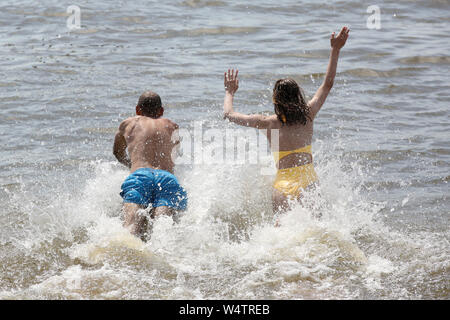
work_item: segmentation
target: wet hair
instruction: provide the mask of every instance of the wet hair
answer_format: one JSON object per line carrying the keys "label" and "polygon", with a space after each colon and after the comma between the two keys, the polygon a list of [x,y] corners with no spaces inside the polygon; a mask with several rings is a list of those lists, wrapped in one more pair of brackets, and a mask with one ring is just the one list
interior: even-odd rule
{"label": "wet hair", "polygon": [[278,118],[283,124],[290,125],[300,123],[304,125],[309,121],[311,121],[310,114],[310,109],[302,91],[295,80],[288,78],[286,79],[280,79],[275,83],[273,91],[273,100],[275,112]]}
{"label": "wet hair", "polygon": [[162,107],[161,99],[159,95],[151,91],[145,91],[140,97],[137,105],[141,110],[143,114],[143,115],[155,118],[156,117],[157,117],[159,112]]}

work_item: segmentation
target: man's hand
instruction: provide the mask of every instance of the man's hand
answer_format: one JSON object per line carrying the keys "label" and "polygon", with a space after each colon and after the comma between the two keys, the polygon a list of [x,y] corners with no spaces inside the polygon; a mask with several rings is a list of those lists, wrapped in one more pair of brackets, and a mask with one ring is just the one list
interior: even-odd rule
{"label": "man's hand", "polygon": [[229,69],[227,70],[229,71],[224,73],[224,84],[226,92],[232,95],[238,90],[239,85],[239,81],[237,77],[239,72],[237,69],[235,74],[233,69]]}
{"label": "man's hand", "polygon": [[330,38],[330,43],[332,48],[335,49],[340,50],[345,44],[348,37],[349,31],[350,31],[347,27],[343,27],[337,37],[335,37],[335,32],[333,32]]}

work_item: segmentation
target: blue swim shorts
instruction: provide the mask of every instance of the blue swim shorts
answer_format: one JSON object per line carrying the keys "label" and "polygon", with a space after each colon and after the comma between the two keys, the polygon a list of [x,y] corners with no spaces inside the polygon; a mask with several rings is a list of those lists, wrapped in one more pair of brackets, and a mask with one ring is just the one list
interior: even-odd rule
{"label": "blue swim shorts", "polygon": [[122,191],[120,193],[125,203],[135,203],[145,207],[152,205],[152,207],[168,206],[177,210],[185,210],[187,206],[187,192],[180,186],[176,177],[168,171],[148,168],[140,168],[133,172],[126,178],[121,187]]}

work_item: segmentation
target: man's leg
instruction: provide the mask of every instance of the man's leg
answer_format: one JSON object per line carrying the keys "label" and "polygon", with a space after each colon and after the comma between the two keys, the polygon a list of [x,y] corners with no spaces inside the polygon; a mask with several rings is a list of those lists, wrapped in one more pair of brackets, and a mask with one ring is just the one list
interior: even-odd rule
{"label": "man's leg", "polygon": [[148,221],[145,213],[145,209],[143,206],[133,203],[123,203],[123,220],[124,218],[123,226],[129,229],[132,234],[138,237],[142,240],[145,241],[147,231]]}
{"label": "man's leg", "polygon": [[161,215],[173,216],[176,212],[175,209],[172,208],[167,206],[160,206],[153,209],[152,218],[155,218]]}

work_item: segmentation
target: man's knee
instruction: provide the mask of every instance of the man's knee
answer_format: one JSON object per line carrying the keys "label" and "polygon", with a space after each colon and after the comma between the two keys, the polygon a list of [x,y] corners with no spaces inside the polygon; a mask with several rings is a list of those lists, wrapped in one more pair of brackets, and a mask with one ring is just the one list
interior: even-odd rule
{"label": "man's knee", "polygon": [[157,207],[152,210],[153,212],[151,217],[154,218],[155,218],[162,215],[173,216],[175,213],[175,209],[172,208],[167,206],[159,206],[161,207]]}

